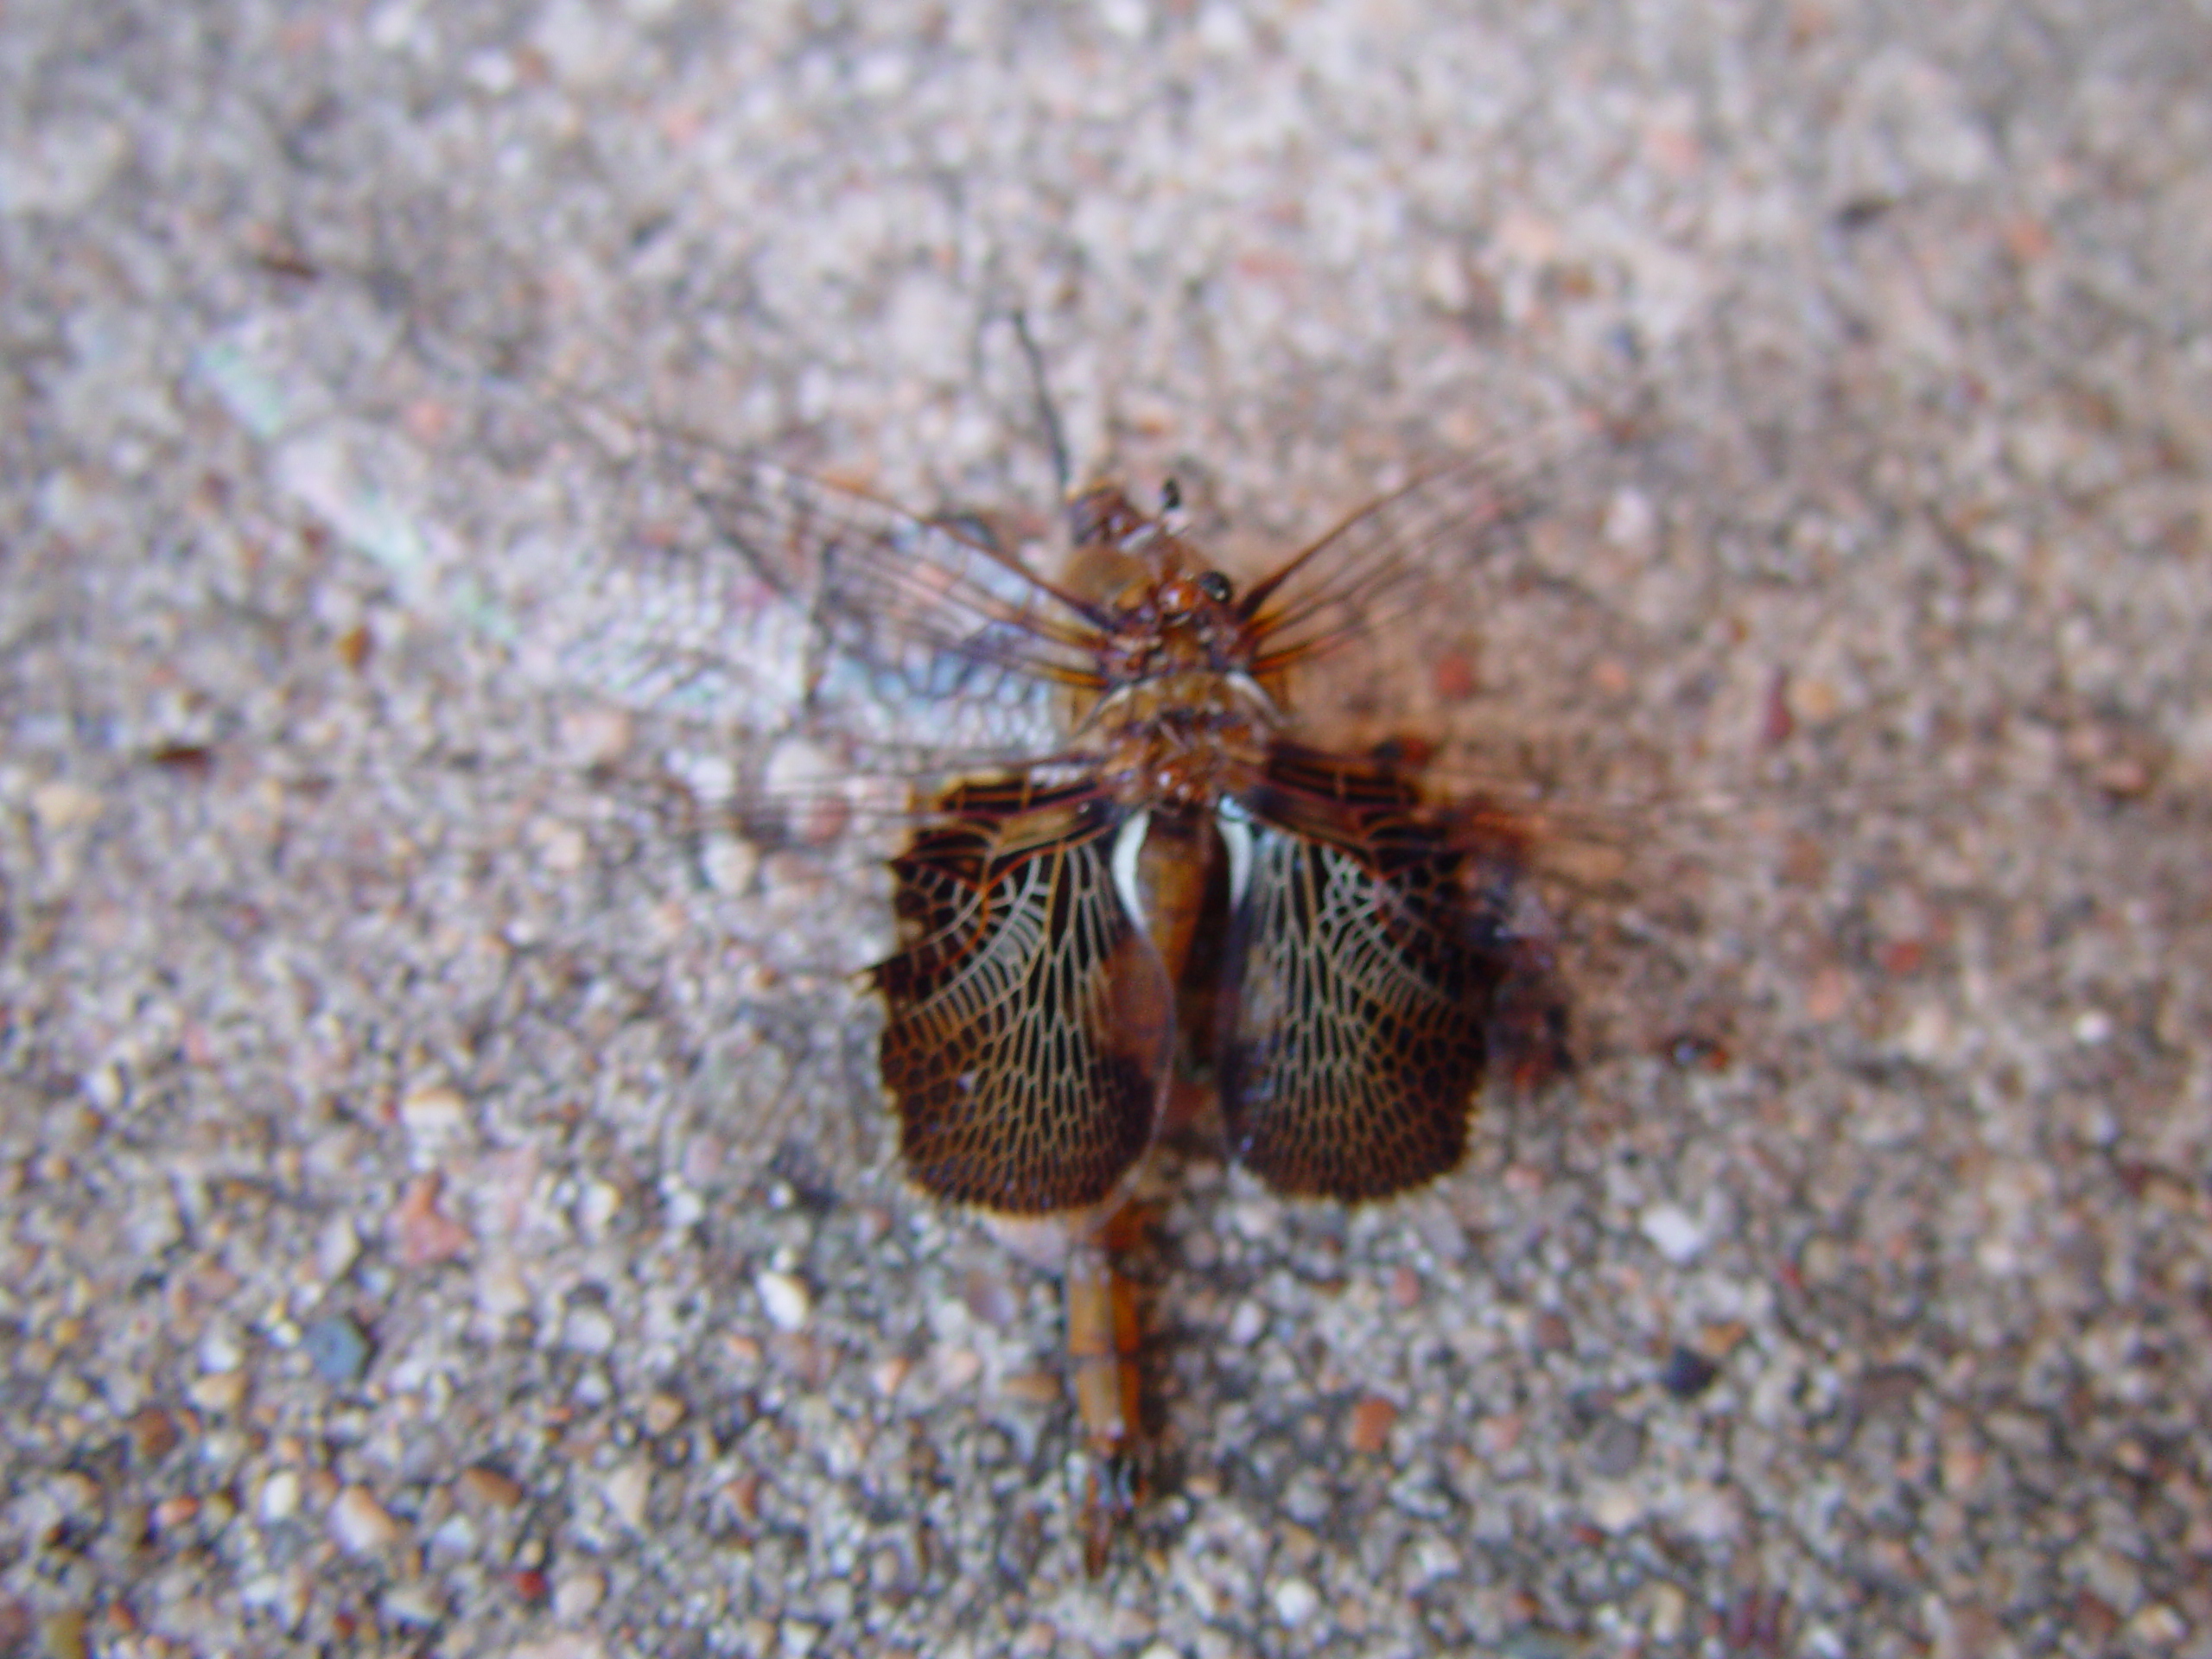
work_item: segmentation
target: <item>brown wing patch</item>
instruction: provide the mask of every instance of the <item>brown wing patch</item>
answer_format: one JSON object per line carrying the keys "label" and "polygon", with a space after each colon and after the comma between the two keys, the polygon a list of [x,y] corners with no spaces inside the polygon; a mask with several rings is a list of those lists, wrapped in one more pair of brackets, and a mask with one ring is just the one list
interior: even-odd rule
{"label": "brown wing patch", "polygon": [[891,1012],[881,1045],[881,1078],[901,1125],[902,1152],[913,1180],[941,1198],[1014,1214],[1045,1214],[1103,1200],[1149,1145],[1156,1123],[1172,1035],[1172,989],[1156,951],[1119,902],[1109,865],[1115,818],[1080,785],[1052,794],[1014,778],[959,785],[934,803],[934,820],[893,864],[902,951],[874,971]]}
{"label": "brown wing patch", "polygon": [[1475,1097],[1495,1049],[1519,1081],[1536,1081],[1558,1065],[1564,1013],[1552,984],[1548,951],[1532,931],[1516,836],[1477,812],[1425,813],[1416,787],[1383,766],[1297,752],[1281,759],[1245,803],[1255,819],[1249,881],[1235,919],[1220,1034],[1222,1103],[1231,1153],[1280,1192],[1351,1200],[1384,1198],[1448,1171],[1463,1154]]}

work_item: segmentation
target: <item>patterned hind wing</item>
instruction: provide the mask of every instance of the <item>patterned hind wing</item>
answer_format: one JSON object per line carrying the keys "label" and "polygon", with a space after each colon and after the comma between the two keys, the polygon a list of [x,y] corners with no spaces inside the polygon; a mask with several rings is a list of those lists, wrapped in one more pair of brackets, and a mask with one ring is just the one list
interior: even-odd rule
{"label": "patterned hind wing", "polygon": [[1222,1103],[1231,1154],[1281,1193],[1352,1201],[1379,1198],[1419,1185],[1452,1169],[1463,1155],[1477,1094],[1494,1061],[1522,1083],[1536,1082],[1561,1063],[1564,1016],[1524,887],[1516,838],[1464,815],[1426,816],[1413,789],[1365,763],[1344,763],[1340,777],[1367,804],[1272,786],[1253,793],[1249,877],[1234,915],[1217,1039]]}
{"label": "patterned hind wing", "polygon": [[1110,866],[1116,818],[1080,785],[1042,794],[1025,779],[1011,776],[956,785],[935,802],[931,820],[893,865],[901,950],[874,971],[890,1012],[880,1052],[883,1085],[900,1123],[902,1153],[911,1179],[937,1198],[1007,1214],[1037,1216],[1083,1208],[1108,1198],[1152,1142],[1163,1097],[1173,1032],[1173,992],[1161,959],[1120,900]]}

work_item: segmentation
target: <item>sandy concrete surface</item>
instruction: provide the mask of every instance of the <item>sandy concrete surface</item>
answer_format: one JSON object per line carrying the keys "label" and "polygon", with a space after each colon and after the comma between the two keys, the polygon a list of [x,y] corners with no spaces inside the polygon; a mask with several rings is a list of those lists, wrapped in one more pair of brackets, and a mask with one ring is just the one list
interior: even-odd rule
{"label": "sandy concrete surface", "polygon": [[[45,1654],[1378,1654],[2212,1655],[2212,887],[2200,849],[2212,810],[2212,22],[2188,3],[1735,6],[1122,0],[1028,8],[389,1],[160,6],[32,1],[0,9],[0,1649]],[[791,829],[729,811],[793,664],[769,638],[734,634],[662,442],[680,423],[913,503],[1051,512],[1053,486],[1014,315],[1027,319],[1079,465],[1185,486],[1196,524],[1246,569],[1436,458],[1491,448],[1542,486],[1548,512],[1494,569],[1443,571],[1373,713],[1469,746],[1526,720],[1630,855],[1556,900],[1580,1003],[1574,1080],[1485,1113],[1467,1170],[1416,1199],[1355,1214],[1279,1203],[1200,1144],[1171,1152],[1147,1191],[1158,1457],[1139,1533],[1098,1583],[1080,1572],[1052,1281],[900,1186],[874,1093],[872,1013],[842,976],[884,941],[880,816]]]}

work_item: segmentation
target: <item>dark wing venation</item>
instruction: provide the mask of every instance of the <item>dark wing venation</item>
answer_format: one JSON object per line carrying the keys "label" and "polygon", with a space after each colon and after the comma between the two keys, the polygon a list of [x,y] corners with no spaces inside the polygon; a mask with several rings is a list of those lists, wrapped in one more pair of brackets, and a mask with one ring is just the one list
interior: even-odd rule
{"label": "dark wing venation", "polygon": [[1273,677],[1357,639],[1366,639],[1436,595],[1443,578],[1465,575],[1533,512],[1538,493],[1529,480],[1494,461],[1470,459],[1433,472],[1354,514],[1248,591],[1242,613],[1261,642],[1255,671]]}
{"label": "dark wing venation", "polygon": [[1097,621],[1084,605],[992,543],[984,527],[963,519],[926,519],[768,460],[679,438],[664,441],[702,515],[769,582],[826,621],[841,649],[880,671],[895,673],[917,692],[938,696],[975,688],[959,677],[963,667],[999,670],[1063,683],[1090,684],[1096,679],[1092,634]]}
{"label": "dark wing venation", "polygon": [[1560,1064],[1564,1015],[1553,981],[1540,913],[1527,893],[1520,841],[1510,822],[1475,810],[1428,811],[1414,784],[1381,764],[1292,752],[1239,801],[1253,819],[1254,852],[1246,890],[1233,920],[1217,1042],[1222,1102],[1231,1154],[1281,1192],[1351,1200],[1378,1198],[1419,1185],[1452,1168],[1464,1153],[1474,1099],[1492,1059],[1502,1059],[1521,1082],[1535,1082]]}
{"label": "dark wing venation", "polygon": [[1150,1145],[1159,1114],[1172,1035],[1172,990],[1159,956],[1119,900],[1109,868],[1116,813],[1084,784],[1041,787],[1027,777],[1010,775],[954,786],[936,801],[932,818],[892,866],[901,950],[874,972],[890,1010],[880,1052],[882,1084],[900,1122],[902,1152],[911,1178],[938,1198],[1011,1214],[1044,1215],[1104,1200]]}

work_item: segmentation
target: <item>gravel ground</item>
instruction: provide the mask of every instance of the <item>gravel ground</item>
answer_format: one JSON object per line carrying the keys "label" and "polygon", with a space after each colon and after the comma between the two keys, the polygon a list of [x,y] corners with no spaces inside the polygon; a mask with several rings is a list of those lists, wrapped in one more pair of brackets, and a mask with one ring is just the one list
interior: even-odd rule
{"label": "gravel ground", "polygon": [[[33,4],[0,11],[0,1647],[48,1655],[804,1653],[2212,1655],[2212,891],[2199,847],[2212,806],[2212,24],[2183,3],[1751,6],[1156,3],[1018,8],[530,4]],[[742,733],[571,671],[577,615],[627,618],[602,568],[653,530],[623,410],[785,444],[899,500],[1049,509],[1053,486],[1007,316],[1027,318],[1079,460],[1152,486],[1169,467],[1240,557],[1312,532],[1424,459],[1485,445],[1569,453],[1515,600],[1556,620],[1458,657],[1424,624],[1403,716],[1465,737],[1516,675],[1670,764],[1635,824],[1665,880],[1567,913],[1585,993],[1574,1081],[1486,1115],[1469,1170],[1418,1198],[1357,1214],[1279,1204],[1199,1146],[1171,1154],[1147,1194],[1160,1468],[1138,1540],[1096,1584],[1078,1566],[1052,1282],[900,1186],[874,1106],[869,1012],[839,978],[886,931],[866,836],[796,848],[733,834],[710,809]]]}

